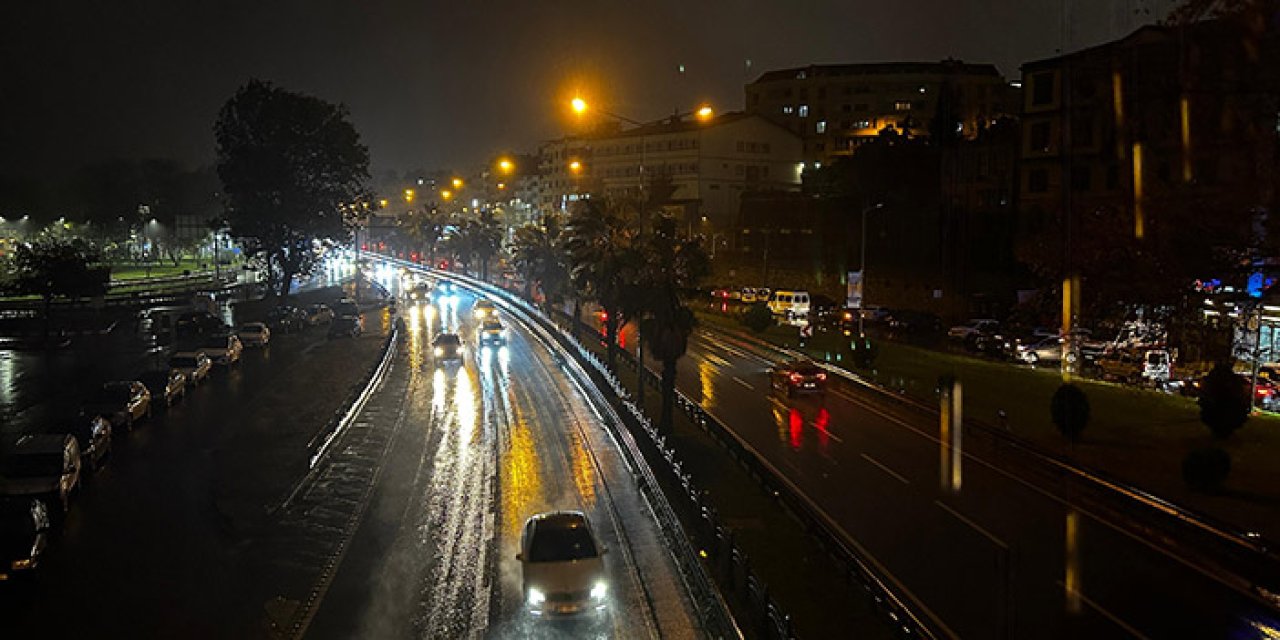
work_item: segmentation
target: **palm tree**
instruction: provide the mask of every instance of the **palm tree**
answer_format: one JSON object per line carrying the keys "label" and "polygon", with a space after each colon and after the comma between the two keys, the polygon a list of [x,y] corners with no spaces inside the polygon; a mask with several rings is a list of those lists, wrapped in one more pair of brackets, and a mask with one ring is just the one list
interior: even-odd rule
{"label": "palm tree", "polygon": [[467,226],[471,228],[471,232],[473,239],[473,251],[480,260],[480,279],[488,281],[488,263],[498,252],[502,245],[503,228],[494,211],[490,209],[484,209],[476,219],[467,222]]}
{"label": "palm tree", "polygon": [[660,430],[669,432],[672,425],[678,360],[685,354],[695,323],[694,315],[681,301],[680,292],[693,288],[709,273],[710,263],[700,240],[678,238],[676,220],[670,216],[662,216],[656,219],[641,245],[643,267],[638,280],[643,318],[639,324],[641,338],[652,355],[662,362]]}
{"label": "palm tree", "polygon": [[565,254],[561,245],[562,223],[560,216],[553,214],[544,217],[542,225],[530,224],[516,229],[510,246],[513,262],[525,279],[525,298],[532,300],[534,284],[538,287],[548,308],[561,297],[569,276]]}
{"label": "palm tree", "polygon": [[430,256],[429,263],[434,263],[436,256],[439,242],[443,238],[450,223],[450,215],[434,207],[420,210],[414,209],[400,216],[398,223],[403,232],[414,245],[417,250]]}
{"label": "palm tree", "polygon": [[[595,199],[579,201],[566,226],[564,248],[569,260],[571,281],[578,293],[578,301],[584,298],[595,301],[605,311],[606,362],[611,369],[615,367],[619,321],[623,316],[630,317],[638,307],[638,279],[641,263],[638,247],[639,237],[634,209],[623,205],[620,201]],[[578,303],[575,301],[574,328],[578,325]]]}

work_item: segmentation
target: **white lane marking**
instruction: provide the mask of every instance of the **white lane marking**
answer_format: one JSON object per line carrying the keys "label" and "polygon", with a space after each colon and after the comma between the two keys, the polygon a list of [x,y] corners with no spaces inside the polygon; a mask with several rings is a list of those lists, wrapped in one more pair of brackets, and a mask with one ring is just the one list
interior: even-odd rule
{"label": "white lane marking", "polygon": [[981,534],[995,544],[1005,550],[1009,548],[1008,544],[972,520],[968,518],[939,500],[933,500],[936,505],[953,516],[960,521]]}
{"label": "white lane marking", "polygon": [[723,358],[709,352],[701,354],[705,360],[706,360],[722,367],[730,367],[731,363]]}
{"label": "white lane marking", "polygon": [[910,484],[909,480],[892,469],[873,458],[864,452],[859,455],[868,462],[904,484]]}
{"label": "white lane marking", "polygon": [[734,381],[745,387],[750,390],[754,390],[755,388],[754,386],[748,383],[741,378],[737,376],[731,376]]}
{"label": "white lane marking", "polygon": [[1150,640],[1150,638],[1104,608],[1077,589],[1068,588],[1062,581],[1055,581],[1055,584],[1063,588],[1064,592],[1069,593],[1079,598],[1093,609],[1129,634],[1136,638],[1143,640]]}

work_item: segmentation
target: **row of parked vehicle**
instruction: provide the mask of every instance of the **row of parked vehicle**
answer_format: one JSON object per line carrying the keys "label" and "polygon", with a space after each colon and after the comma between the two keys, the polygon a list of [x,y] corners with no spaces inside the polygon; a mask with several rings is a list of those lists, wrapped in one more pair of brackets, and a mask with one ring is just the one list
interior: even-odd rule
{"label": "row of parked vehicle", "polygon": [[157,406],[168,408],[209,378],[215,366],[230,367],[240,362],[246,347],[266,348],[270,343],[273,328],[285,332],[329,322],[331,336],[358,335],[361,329],[359,306],[353,301],[345,298],[332,305],[313,305],[305,310],[282,306],[269,312],[267,322],[247,322],[232,333],[224,322],[204,312],[182,314],[175,325],[179,333],[179,347],[171,356],[166,367],[144,372],[134,379],[108,382],[89,394],[71,425],[62,432],[23,435],[0,452],[0,582],[20,576],[37,567],[54,528],[85,480],[109,461],[114,437],[132,431],[136,424],[151,417]]}

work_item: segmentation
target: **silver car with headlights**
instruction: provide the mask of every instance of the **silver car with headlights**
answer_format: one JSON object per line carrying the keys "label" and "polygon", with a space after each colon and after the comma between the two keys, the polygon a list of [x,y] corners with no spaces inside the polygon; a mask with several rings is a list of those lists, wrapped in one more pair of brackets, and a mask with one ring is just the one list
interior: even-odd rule
{"label": "silver car with headlights", "polygon": [[593,613],[604,609],[607,603],[608,587],[603,557],[607,550],[596,538],[585,515],[577,511],[557,511],[534,515],[525,522],[521,542],[521,550],[517,557],[522,565],[523,591],[527,610],[534,615],[573,615]]}

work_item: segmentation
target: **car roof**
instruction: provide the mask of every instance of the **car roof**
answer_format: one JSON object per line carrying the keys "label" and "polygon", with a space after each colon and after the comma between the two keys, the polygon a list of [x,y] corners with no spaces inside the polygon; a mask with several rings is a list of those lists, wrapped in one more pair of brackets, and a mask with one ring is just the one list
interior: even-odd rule
{"label": "car roof", "polygon": [[541,513],[530,517],[527,522],[535,524],[535,528],[544,530],[571,529],[588,525],[586,517],[581,511],[572,511],[566,510]]}
{"label": "car roof", "polygon": [[5,451],[6,454],[16,453],[21,454],[61,453],[70,434],[42,433],[44,434],[32,434],[24,435],[14,442],[13,446]]}
{"label": "car roof", "polygon": [[475,302],[475,306],[494,306],[494,304],[491,300],[481,298]]}

